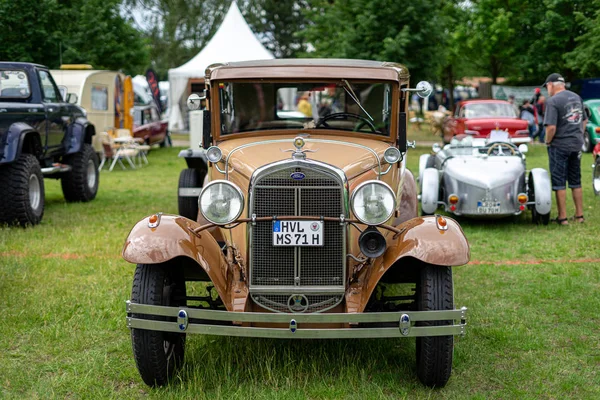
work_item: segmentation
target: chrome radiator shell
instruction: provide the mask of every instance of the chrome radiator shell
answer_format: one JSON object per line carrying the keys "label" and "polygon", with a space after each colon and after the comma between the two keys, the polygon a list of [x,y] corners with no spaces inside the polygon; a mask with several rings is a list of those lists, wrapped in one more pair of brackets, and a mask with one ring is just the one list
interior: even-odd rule
{"label": "chrome radiator shell", "polygon": [[[317,313],[332,308],[342,300],[346,281],[346,225],[335,222],[325,222],[324,233],[324,247],[285,247],[272,245],[272,222],[255,222],[248,225],[249,273],[249,287],[253,300],[262,306],[273,311],[285,312],[283,302],[279,308],[273,304],[262,304],[258,299],[275,296],[279,299],[294,295],[317,295],[321,301],[327,300],[322,296],[330,295],[337,300],[324,309],[306,308]],[[348,216],[348,185],[343,171],[327,164],[310,160],[287,160],[265,166],[256,170],[250,181],[248,210],[250,216],[300,216],[333,217]],[[300,172],[303,179],[292,179],[291,174]]]}

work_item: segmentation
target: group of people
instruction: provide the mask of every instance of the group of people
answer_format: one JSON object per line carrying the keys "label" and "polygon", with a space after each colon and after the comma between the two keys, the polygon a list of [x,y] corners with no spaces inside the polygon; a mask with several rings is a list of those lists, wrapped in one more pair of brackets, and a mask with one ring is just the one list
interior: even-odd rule
{"label": "group of people", "polygon": [[515,99],[514,95],[509,95],[509,101],[515,108],[515,110],[521,119],[528,121],[528,126],[529,134],[534,142],[537,138],[541,144],[545,142],[545,131],[544,120],[546,109],[546,101],[545,96],[542,95],[540,89],[536,87],[534,95],[530,100],[528,99],[523,100],[522,105],[517,107],[515,103]]}

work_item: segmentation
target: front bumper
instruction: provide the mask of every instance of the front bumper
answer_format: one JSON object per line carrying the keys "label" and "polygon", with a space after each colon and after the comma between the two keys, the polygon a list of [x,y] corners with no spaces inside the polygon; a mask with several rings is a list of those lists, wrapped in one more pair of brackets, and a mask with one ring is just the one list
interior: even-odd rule
{"label": "front bumper", "polygon": [[[226,336],[301,339],[370,338],[465,335],[467,307],[458,310],[389,312],[381,313],[315,313],[311,314],[293,313],[272,313],[234,312],[138,304],[127,301],[127,326],[131,328],[166,332],[191,333]],[[302,324],[330,324],[335,323],[350,324],[373,323],[394,323],[398,326],[390,327],[324,328],[320,329],[302,328]],[[425,321],[441,321],[453,321],[452,325],[436,326],[414,326],[412,322]],[[242,324],[286,324],[289,328],[273,328],[235,325]],[[171,322],[137,318],[141,314],[147,317],[168,317],[178,320]]]}

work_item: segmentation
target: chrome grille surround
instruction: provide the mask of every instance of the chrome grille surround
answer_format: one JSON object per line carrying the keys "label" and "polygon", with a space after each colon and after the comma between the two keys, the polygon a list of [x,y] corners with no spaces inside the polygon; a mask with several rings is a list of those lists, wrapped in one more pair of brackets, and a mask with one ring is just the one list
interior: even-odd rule
{"label": "chrome grille surround", "polygon": [[[346,226],[337,222],[324,222],[324,247],[272,247],[272,222],[256,222],[248,224],[249,272],[249,286],[252,299],[265,308],[277,312],[290,312],[287,305],[288,298],[293,294],[307,295],[309,306],[305,312],[322,312],[335,306],[343,300],[346,280]],[[258,217],[263,216],[322,216],[333,217],[348,216],[348,185],[344,172],[327,164],[311,160],[285,160],[265,166],[256,170],[250,181],[249,196],[249,215]],[[300,171],[306,175],[303,180],[295,180],[291,178],[290,173]]]}

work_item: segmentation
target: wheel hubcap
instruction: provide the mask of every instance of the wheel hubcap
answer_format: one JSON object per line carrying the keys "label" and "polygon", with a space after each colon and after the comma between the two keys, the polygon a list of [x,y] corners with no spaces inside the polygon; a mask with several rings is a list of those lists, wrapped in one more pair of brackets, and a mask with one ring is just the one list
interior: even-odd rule
{"label": "wheel hubcap", "polygon": [[87,178],[88,188],[93,189],[96,183],[96,169],[94,164],[91,158],[88,162],[87,171]]}
{"label": "wheel hubcap", "polygon": [[31,207],[35,210],[40,206],[41,198],[41,192],[40,183],[38,178],[36,174],[31,174],[29,180],[29,198]]}

